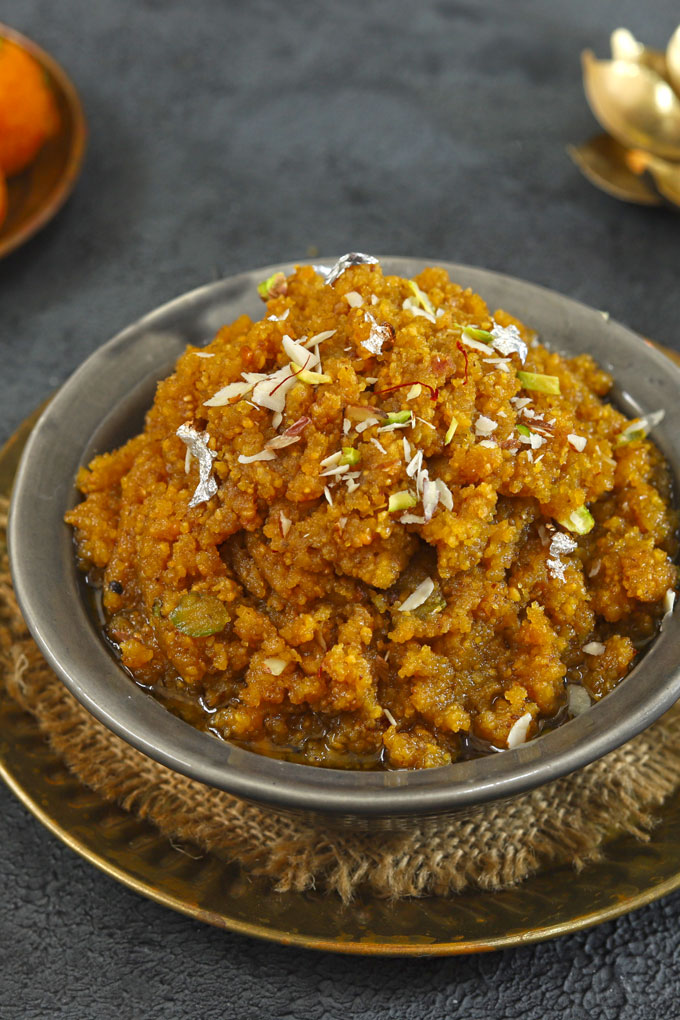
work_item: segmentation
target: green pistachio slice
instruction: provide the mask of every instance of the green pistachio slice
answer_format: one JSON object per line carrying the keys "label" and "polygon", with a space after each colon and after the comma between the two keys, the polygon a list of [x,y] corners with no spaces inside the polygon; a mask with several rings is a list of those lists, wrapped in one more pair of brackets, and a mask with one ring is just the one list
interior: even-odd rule
{"label": "green pistachio slice", "polygon": [[648,414],[628,423],[619,435],[615,444],[617,447],[634,441],[644,439],[654,427],[662,421],[666,412],[662,409],[661,410]]}
{"label": "green pistachio slice", "polygon": [[175,609],[169,614],[169,620],[178,631],[192,637],[202,637],[222,632],[229,621],[229,615],[225,606],[216,596],[202,592],[193,592],[183,595]]}
{"label": "green pistachio slice", "polygon": [[317,385],[332,382],[332,377],[324,373],[319,373],[301,368],[301,367],[293,362],[290,363],[295,376],[296,380],[311,385]]}
{"label": "green pistachio slice", "polygon": [[339,461],[340,466],[346,464],[351,466],[356,465],[359,461],[361,456],[359,451],[352,447],[342,447],[342,455]]}
{"label": "green pistachio slice", "polygon": [[435,310],[429,298],[414,281],[410,280],[409,284],[414,294],[417,303],[430,315],[434,317],[435,315]]}
{"label": "green pistachio slice", "polygon": [[458,421],[453,417],[445,435],[444,445],[448,445],[451,441],[456,432],[458,425]]}
{"label": "green pistachio slice", "polygon": [[284,296],[287,292],[287,281],[283,272],[276,272],[257,286],[257,291],[261,298],[265,301],[275,296]]}
{"label": "green pistachio slice", "polygon": [[411,420],[412,414],[411,410],[405,410],[403,411],[387,413],[386,424],[404,424]]}
{"label": "green pistachio slice", "polygon": [[494,338],[491,332],[477,327],[467,326],[463,328],[463,333],[467,336],[473,339],[489,344],[491,344]]}
{"label": "green pistachio slice", "polygon": [[446,608],[447,604],[446,600],[438,584],[435,582],[435,588],[422,605],[412,611],[417,618],[421,619],[425,619],[442,611]]}
{"label": "green pistachio slice", "polygon": [[558,395],[561,394],[559,377],[522,371],[517,371],[517,377],[522,385],[525,389],[548,394]]}
{"label": "green pistachio slice", "polygon": [[572,512],[568,517],[558,520],[559,524],[566,529],[574,533],[581,535],[588,534],[594,526],[594,519],[587,507],[583,505]]}
{"label": "green pistachio slice", "polygon": [[418,501],[416,496],[408,490],[403,490],[389,496],[389,500],[388,509],[390,513],[398,512],[409,509],[416,505]]}

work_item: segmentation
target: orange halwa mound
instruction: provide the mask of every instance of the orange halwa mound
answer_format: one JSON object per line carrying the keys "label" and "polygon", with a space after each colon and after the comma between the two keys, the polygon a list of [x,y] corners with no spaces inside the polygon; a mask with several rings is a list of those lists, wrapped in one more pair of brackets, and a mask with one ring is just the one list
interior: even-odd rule
{"label": "orange halwa mound", "polygon": [[566,359],[538,343],[531,330],[505,312],[490,313],[481,297],[453,283],[442,269],[426,269],[414,282],[383,274],[378,264],[350,267],[329,284],[311,267],[301,267],[286,281],[270,282],[266,317],[255,323],[245,316],[222,328],[208,348],[188,348],[171,376],[160,383],[143,432],[120,450],[96,458],[77,478],[85,500],[66,516],[75,529],[80,563],[101,591],[108,638],[133,677],[195,726],[256,751],[317,765],[352,768],[422,768],[512,746],[568,719],[575,710],[570,691],[597,700],[617,685],[656,630],[676,581],[675,530],[666,465],[643,431],[623,434],[627,419],[605,400],[613,380],[586,355]]}

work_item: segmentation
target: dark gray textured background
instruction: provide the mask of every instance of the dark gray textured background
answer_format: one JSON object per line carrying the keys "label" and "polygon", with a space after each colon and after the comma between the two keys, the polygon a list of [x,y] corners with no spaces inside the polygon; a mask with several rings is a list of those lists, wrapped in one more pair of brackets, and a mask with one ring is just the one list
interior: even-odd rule
{"label": "dark gray textured background", "polygon": [[[358,250],[462,261],[512,273],[582,299],[679,350],[678,215],[617,204],[585,183],[564,153],[565,145],[595,131],[580,85],[579,52],[588,45],[604,54],[609,32],[620,23],[661,48],[680,15],[673,0],[634,2],[456,0],[228,3],[211,0],[3,0],[0,18],[47,47],[69,70],[83,98],[91,134],[83,175],[75,194],[55,222],[21,251],[0,263],[0,442],[96,346],[151,307],[214,277],[279,260],[306,259],[312,246],[323,252]],[[457,1016],[465,1020],[680,1017],[680,894],[589,932],[538,946],[483,956],[445,960],[363,960],[286,950],[203,927],[120,888],[59,844],[2,788],[0,792],[0,1018],[219,1018],[300,1020],[353,1017],[429,1020]]]}

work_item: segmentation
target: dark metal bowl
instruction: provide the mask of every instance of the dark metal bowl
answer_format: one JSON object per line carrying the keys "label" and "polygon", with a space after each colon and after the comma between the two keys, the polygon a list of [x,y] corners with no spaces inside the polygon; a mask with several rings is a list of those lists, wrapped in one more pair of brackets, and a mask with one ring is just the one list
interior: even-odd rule
{"label": "dark metal bowl", "polygon": [[[267,758],[218,740],[182,722],[134,684],[109,652],[83,596],[75,562],[71,530],[63,522],[64,512],[79,500],[73,481],[79,466],[137,432],[153,399],[156,382],[168,374],[187,343],[203,344],[224,324],[244,312],[259,319],[263,309],[255,285],[276,270],[292,271],[290,264],[245,273],[197,289],[152,312],[101,347],[68,380],[44,412],[28,442],[15,483],[9,526],[9,544],[15,590],[28,626],[49,663],[88,710],[123,739],[170,768],[238,796],[286,810],[311,812],[353,824],[388,824],[456,811],[476,804],[521,793],[584,766],[628,740],[658,718],[680,695],[680,620],[672,617],[638,664],[613,692],[578,718],[514,750],[438,768],[414,771],[354,772],[313,767]],[[493,309],[503,307],[536,329],[549,348],[573,354],[589,352],[616,377],[613,399],[629,416],[665,406],[667,416],[654,434],[677,479],[680,475],[680,370],[650,344],[601,313],[545,289],[485,270],[448,264],[453,279],[480,292]],[[412,278],[429,262],[405,258],[383,258],[384,271]]]}

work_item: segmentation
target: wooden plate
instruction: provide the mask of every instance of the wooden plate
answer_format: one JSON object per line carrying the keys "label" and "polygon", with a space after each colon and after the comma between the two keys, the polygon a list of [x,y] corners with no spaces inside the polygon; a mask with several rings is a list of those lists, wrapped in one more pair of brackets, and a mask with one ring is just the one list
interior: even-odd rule
{"label": "wooden plate", "polygon": [[55,96],[60,114],[60,129],[57,135],[45,143],[32,163],[21,173],[8,179],[9,206],[7,216],[0,228],[0,258],[10,253],[30,238],[56,214],[71,193],[80,171],[85,148],[86,128],[81,104],[75,88],[60,65],[36,44],[12,29],[0,23],[0,38],[10,39],[31,54],[44,70]]}
{"label": "wooden plate", "polygon": [[[345,908],[336,897],[317,892],[274,894],[271,887],[216,853],[202,853],[195,848],[174,846],[150,824],[112,804],[81,784],[47,745],[33,717],[21,710],[5,693],[0,682],[0,775],[20,800],[50,832],[112,878],[155,901],[191,917],[228,930],[285,944],[334,952],[367,955],[457,955],[537,942],[608,921],[680,888],[680,788],[657,812],[659,822],[648,844],[626,835],[608,843],[605,861],[593,864],[577,876],[569,865],[547,868],[516,888],[496,893],[472,891],[449,898],[402,899],[393,903],[365,894]],[[21,452],[39,411],[23,424],[0,452],[0,495],[8,495]]]}

